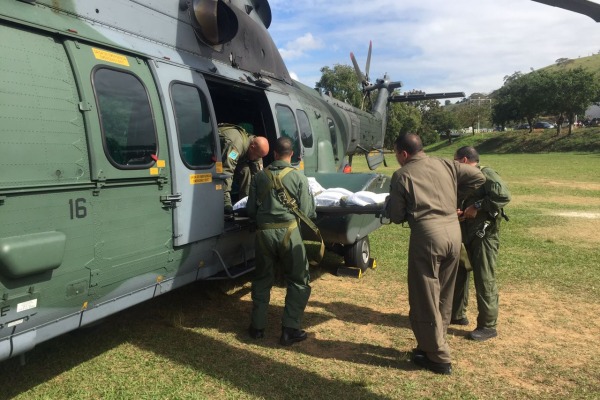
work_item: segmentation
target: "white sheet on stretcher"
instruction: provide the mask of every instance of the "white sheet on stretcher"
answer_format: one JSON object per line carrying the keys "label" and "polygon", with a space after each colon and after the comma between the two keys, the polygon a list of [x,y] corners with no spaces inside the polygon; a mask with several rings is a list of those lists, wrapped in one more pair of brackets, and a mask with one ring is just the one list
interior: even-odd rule
{"label": "white sheet on stretcher", "polygon": [[315,197],[315,202],[317,206],[325,207],[350,206],[363,206],[377,204],[383,204],[388,194],[386,193],[376,193],[365,191],[361,191],[354,193],[342,188],[334,188],[332,189],[327,189]]}
{"label": "white sheet on stretcher", "polygon": [[[375,193],[367,191],[360,191],[355,193],[343,188],[322,189],[317,195],[314,196],[316,206],[324,207],[357,206],[363,206],[377,204],[383,204],[388,194],[386,193]],[[245,209],[248,197],[244,197],[233,205],[234,210]]]}

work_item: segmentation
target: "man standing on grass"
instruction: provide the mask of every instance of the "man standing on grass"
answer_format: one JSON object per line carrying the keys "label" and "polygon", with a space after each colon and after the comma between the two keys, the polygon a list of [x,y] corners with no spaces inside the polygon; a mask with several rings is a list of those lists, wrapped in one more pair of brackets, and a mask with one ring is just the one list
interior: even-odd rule
{"label": "man standing on grass", "polygon": [[[499,227],[501,218],[505,215],[502,209],[512,200],[507,186],[492,168],[479,166],[479,155],[475,148],[468,146],[463,146],[456,151],[454,159],[460,163],[467,164],[479,168],[486,177],[486,182],[470,196],[463,200],[462,215],[464,220],[461,224],[463,239],[472,268],[476,294],[478,314],[476,329],[469,333],[469,338],[478,341],[484,341],[497,336],[498,298],[498,292],[495,275],[496,265],[499,247]],[[462,325],[469,325],[466,315],[466,307],[468,303],[469,273],[462,265],[458,270],[453,303],[451,324]]]}
{"label": "man standing on grass", "polygon": [[408,222],[411,232],[409,244],[408,267],[409,317],[412,329],[417,341],[417,348],[413,350],[413,362],[420,367],[441,374],[452,374],[450,351],[446,338],[447,329],[451,319],[452,301],[461,245],[461,233],[456,211],[457,193],[470,193],[485,182],[482,172],[469,165],[427,156],[424,152],[420,137],[414,134],[399,136],[395,143],[396,159],[402,167],[393,173],[390,188],[390,195],[387,202],[387,214],[393,223]]}
{"label": "man standing on grass", "polygon": [[293,145],[291,139],[281,136],[276,143],[274,151],[274,162],[254,176],[251,183],[247,207],[248,216],[257,222],[256,244],[256,268],[251,287],[253,306],[250,326],[248,330],[250,337],[257,339],[264,337],[264,331],[267,321],[267,314],[276,268],[281,268],[287,287],[282,323],[281,345],[288,346],[306,339],[308,334],[301,329],[303,314],[311,293],[309,282],[309,264],[299,225],[299,218],[316,218],[315,204],[305,175],[291,166],[291,158],[293,154]]}

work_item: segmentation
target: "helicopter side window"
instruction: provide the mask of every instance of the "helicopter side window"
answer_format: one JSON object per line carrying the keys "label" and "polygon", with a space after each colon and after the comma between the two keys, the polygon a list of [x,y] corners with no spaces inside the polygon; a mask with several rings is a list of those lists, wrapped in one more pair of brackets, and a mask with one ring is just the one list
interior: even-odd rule
{"label": "helicopter side window", "polygon": [[333,150],[333,153],[335,160],[338,160],[338,146],[336,128],[335,124],[333,120],[329,118],[327,118],[328,124],[328,126],[330,133],[331,142]]}
{"label": "helicopter side window", "polygon": [[297,128],[296,120],[292,111],[289,107],[281,105],[276,105],[276,115],[277,121],[281,135],[288,137],[293,141],[293,151],[294,153],[291,160],[293,164],[300,162],[301,156],[301,149],[298,131]]}
{"label": "helicopter side window", "polygon": [[214,156],[216,147],[214,134],[207,102],[205,96],[197,87],[186,84],[178,83],[174,83],[171,87],[171,97],[174,110],[178,136],[180,145],[180,154],[185,165],[190,169],[198,169],[202,167],[211,166],[214,162]]}
{"label": "helicopter side window", "polygon": [[93,77],[93,82],[103,138],[104,150],[111,164],[120,169],[141,169],[150,167],[154,162],[157,152],[157,139],[154,119],[146,89],[140,80],[132,73],[102,67],[95,70]]}
{"label": "helicopter side window", "polygon": [[307,114],[303,110],[297,109],[297,113],[300,130],[300,135],[302,143],[305,148],[312,148],[313,144],[313,135],[310,123]]}

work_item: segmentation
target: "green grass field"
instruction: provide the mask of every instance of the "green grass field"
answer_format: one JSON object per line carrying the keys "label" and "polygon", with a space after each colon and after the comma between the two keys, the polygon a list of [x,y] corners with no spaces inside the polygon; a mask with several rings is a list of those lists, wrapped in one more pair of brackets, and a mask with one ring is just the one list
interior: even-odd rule
{"label": "green grass field", "polygon": [[[370,235],[372,253],[379,266],[359,279],[337,277],[332,273],[342,261],[340,257],[329,253],[323,265],[311,270],[313,292],[304,318],[309,340],[286,349],[278,346],[279,325],[285,291],[274,287],[266,337],[258,342],[245,337],[251,305],[248,278],[225,283],[196,283],[113,316],[95,328],[66,335],[39,345],[27,355],[27,366],[21,367],[17,358],[0,364],[1,398],[34,399],[292,399],[597,399],[600,395],[600,349],[598,345],[600,301],[600,152],[528,152],[524,144],[511,151],[510,135],[468,136],[450,145],[440,143],[427,150],[429,154],[450,158],[457,147],[471,143],[481,149],[483,164],[495,168],[507,182],[514,197],[507,210],[511,220],[502,226],[498,277],[500,289],[499,337],[484,343],[469,342],[464,335],[476,326],[449,328],[448,338],[454,357],[454,374],[448,378],[417,369],[407,359],[415,343],[408,320],[406,269],[408,228],[396,225],[385,226]],[[377,171],[390,174],[398,167],[392,154],[387,155],[388,166]],[[476,319],[473,292],[468,315],[472,322]],[[354,171],[366,170],[364,162],[357,157]],[[550,133],[537,141],[550,141]],[[530,140],[529,146],[545,147]]]}

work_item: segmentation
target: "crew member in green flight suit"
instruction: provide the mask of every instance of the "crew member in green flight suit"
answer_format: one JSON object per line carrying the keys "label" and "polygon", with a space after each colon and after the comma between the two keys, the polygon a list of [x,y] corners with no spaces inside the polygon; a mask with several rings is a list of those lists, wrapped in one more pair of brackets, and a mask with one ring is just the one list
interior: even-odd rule
{"label": "crew member in green flight suit", "polygon": [[282,137],[277,140],[274,150],[274,162],[254,176],[251,183],[247,207],[248,216],[257,222],[256,245],[256,267],[251,290],[253,306],[249,331],[250,336],[257,339],[263,337],[267,321],[267,312],[270,299],[270,292],[274,282],[275,268],[281,268],[287,287],[282,323],[281,344],[288,346],[306,339],[308,334],[301,329],[303,316],[311,291],[309,284],[309,264],[299,227],[298,217],[291,209],[290,205],[294,202],[297,210],[309,218],[316,218],[315,203],[313,197],[309,190],[308,180],[302,173],[291,166],[291,158],[293,154],[293,143],[288,137]]}
{"label": "crew member in green flight suit", "polygon": [[252,176],[258,172],[261,168],[260,160],[268,154],[269,150],[269,145],[268,141],[265,137],[250,135],[241,127],[229,124],[219,124],[219,135],[221,144],[222,156],[223,173],[231,175],[225,181],[223,186],[224,194],[224,209],[225,215],[229,215],[233,214],[233,210],[231,193],[234,182],[239,186],[239,199],[248,196],[250,183]]}
{"label": "crew member in green flight suit", "polygon": [[[464,220],[461,224],[463,241],[465,245],[473,273],[478,312],[476,329],[469,333],[468,338],[478,341],[484,341],[497,336],[498,300],[498,291],[495,274],[499,247],[499,228],[502,217],[506,218],[503,209],[510,202],[511,197],[508,187],[494,170],[488,167],[482,167],[479,163],[479,155],[475,148],[468,146],[463,146],[456,151],[454,159],[458,162],[478,167],[486,178],[486,182],[471,195],[462,201],[462,216]],[[466,315],[466,307],[468,302],[469,272],[463,267],[459,267],[457,274],[457,278],[455,286],[451,324],[462,325],[469,325]]]}

